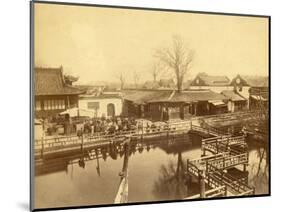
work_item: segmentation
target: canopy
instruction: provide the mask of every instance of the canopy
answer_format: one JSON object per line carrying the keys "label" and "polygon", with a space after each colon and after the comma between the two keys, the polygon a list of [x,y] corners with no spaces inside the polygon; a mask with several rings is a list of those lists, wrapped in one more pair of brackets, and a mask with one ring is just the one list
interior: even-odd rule
{"label": "canopy", "polygon": [[219,100],[212,100],[208,102],[212,104],[215,106],[225,106],[226,105],[223,101]]}
{"label": "canopy", "polygon": [[71,117],[84,116],[93,117],[95,116],[95,112],[93,111],[88,110],[79,108],[75,107],[77,108],[74,108],[68,109],[60,113],[60,115],[70,114],[68,115]]}
{"label": "canopy", "polygon": [[262,101],[266,101],[268,100],[263,97],[259,95],[251,95],[252,98],[256,100]]}

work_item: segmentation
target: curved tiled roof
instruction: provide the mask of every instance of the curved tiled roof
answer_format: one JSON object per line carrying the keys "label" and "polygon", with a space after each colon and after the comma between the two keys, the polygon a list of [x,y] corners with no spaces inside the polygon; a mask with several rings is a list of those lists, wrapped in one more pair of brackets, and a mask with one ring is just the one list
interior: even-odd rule
{"label": "curved tiled roof", "polygon": [[34,75],[34,83],[35,95],[75,95],[82,93],[80,90],[69,85],[65,84],[63,77],[62,70],[61,68],[35,68]]}

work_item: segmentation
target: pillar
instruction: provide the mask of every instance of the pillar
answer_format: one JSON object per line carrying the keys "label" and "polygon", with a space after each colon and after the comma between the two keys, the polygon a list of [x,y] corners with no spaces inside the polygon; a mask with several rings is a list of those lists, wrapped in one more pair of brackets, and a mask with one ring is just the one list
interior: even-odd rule
{"label": "pillar", "polygon": [[199,177],[200,193],[200,198],[204,198],[206,197],[205,194],[205,170],[200,170],[199,173]]}
{"label": "pillar", "polygon": [[202,147],[202,153],[201,157],[207,156],[206,155],[206,151],[204,147]]}
{"label": "pillar", "polygon": [[246,172],[247,170],[247,164],[243,164],[243,172]]}
{"label": "pillar", "polygon": [[83,132],[81,135],[81,150],[84,154],[84,143]]}

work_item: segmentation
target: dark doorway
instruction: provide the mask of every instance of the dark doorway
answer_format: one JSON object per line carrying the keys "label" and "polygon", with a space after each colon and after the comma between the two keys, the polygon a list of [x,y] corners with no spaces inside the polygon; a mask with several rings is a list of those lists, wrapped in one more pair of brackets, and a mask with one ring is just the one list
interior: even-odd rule
{"label": "dark doorway", "polygon": [[114,104],[111,103],[107,105],[107,116],[112,117],[116,116],[115,115],[115,108]]}

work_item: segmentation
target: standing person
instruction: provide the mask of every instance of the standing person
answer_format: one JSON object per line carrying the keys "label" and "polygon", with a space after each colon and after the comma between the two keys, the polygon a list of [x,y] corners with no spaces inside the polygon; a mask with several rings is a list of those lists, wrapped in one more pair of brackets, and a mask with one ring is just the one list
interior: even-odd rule
{"label": "standing person", "polygon": [[92,123],[91,126],[91,134],[93,137],[94,133],[94,123]]}

